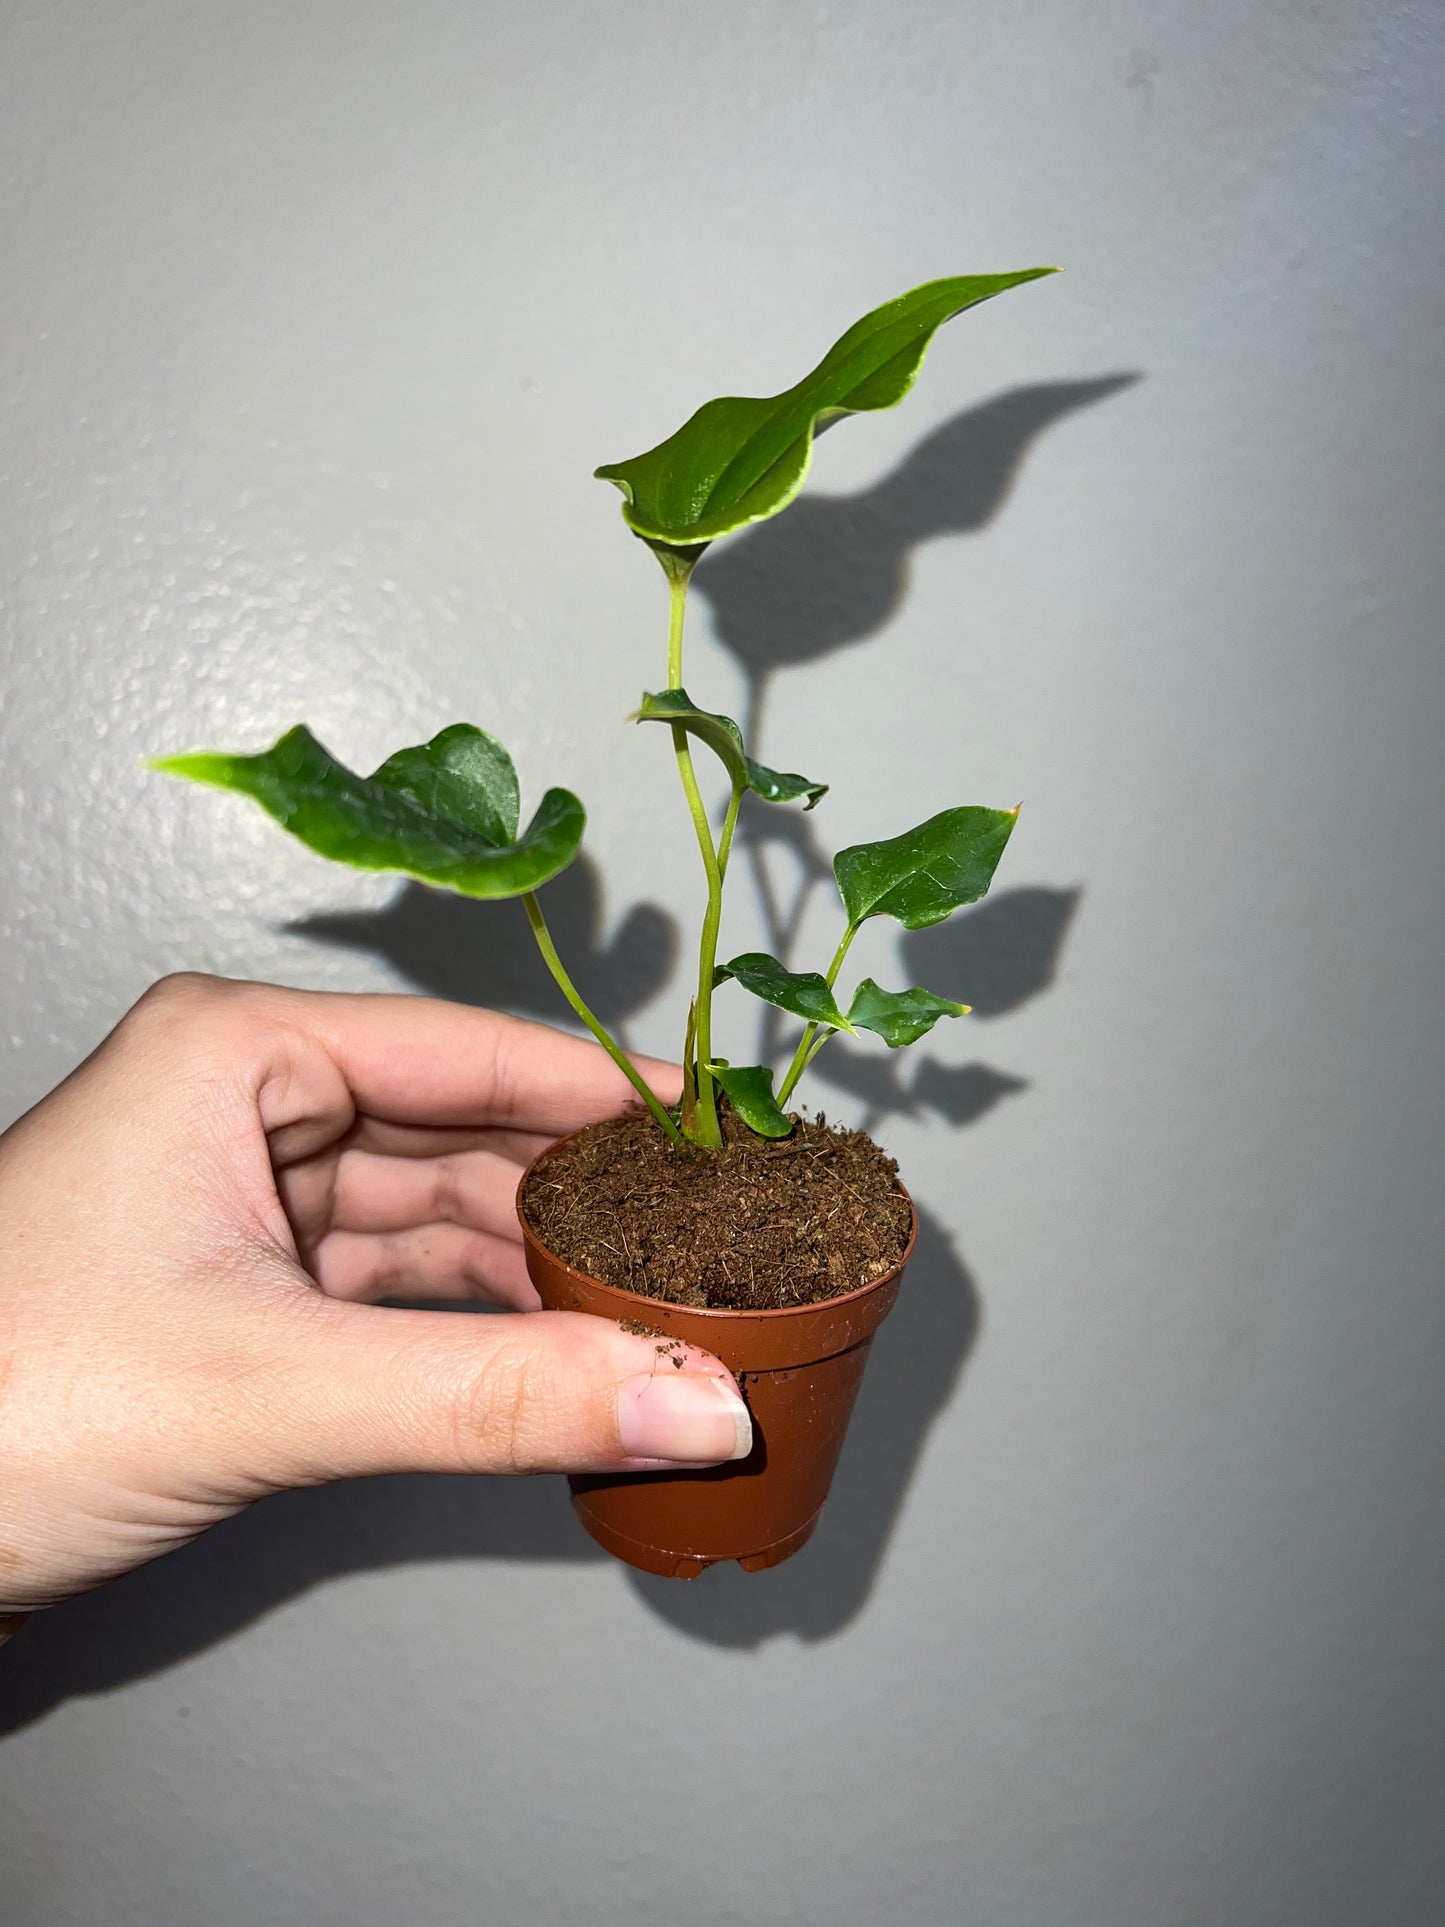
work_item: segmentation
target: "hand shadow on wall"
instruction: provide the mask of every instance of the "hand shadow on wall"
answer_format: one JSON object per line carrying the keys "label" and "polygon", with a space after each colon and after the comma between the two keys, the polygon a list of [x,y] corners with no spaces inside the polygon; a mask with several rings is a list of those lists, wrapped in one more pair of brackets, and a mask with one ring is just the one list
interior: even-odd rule
{"label": "hand shadow on wall", "polygon": [[[605,1558],[573,1519],[563,1480],[396,1476],[284,1494],[207,1532],[199,1541],[94,1593],[37,1616],[7,1652],[0,1673],[0,1733],[18,1730],[74,1695],[111,1691],[203,1652],[312,1587],[343,1575],[426,1561],[497,1559],[574,1563]],[[755,723],[770,666],[811,660],[873,632],[897,606],[911,549],[926,539],[983,526],[1002,502],[1027,447],[1048,422],[1126,386],[1133,376],[1012,391],[936,430],[893,475],[860,497],[802,502],[709,561],[697,587],[711,598],[722,637],[750,670]],[[952,1398],[979,1327],[978,1293],[941,1225],[921,1210],[919,1243],[899,1305],[878,1336],[831,1499],[813,1541],[792,1562],[760,1575],[719,1567],[691,1586],[624,1571],[648,1606],[677,1628],[716,1645],[747,1649],[785,1630],[817,1640],[843,1629],[867,1601],[932,1421]],[[317,940],[377,953],[415,985],[433,994],[556,1020],[559,997],[518,924],[507,930],[504,906],[463,902],[409,885],[379,911],[312,918],[292,928]],[[1027,888],[1003,893],[942,927],[904,938],[901,959],[910,974],[944,992],[956,983],[982,1016],[1003,1015],[1050,983],[1079,892]],[[609,1023],[624,1025],[668,980],[677,928],[658,906],[639,904],[604,938],[598,877],[585,858],[547,888],[548,917],[584,991]],[[916,1052],[907,1077],[900,1057],[847,1052],[835,1040],[813,1073],[866,1103],[870,1120],[929,1112],[959,1127],[1025,1085],[988,1065],[949,1066]],[[746,830],[772,949],[786,959],[808,891],[830,874],[806,817],[758,809]],[[769,576],[783,587],[832,568],[844,557],[848,580],[808,610],[762,611]],[[781,846],[797,863],[791,895],[775,891],[764,857]],[[783,1041],[762,1006],[769,1056]]]}
{"label": "hand shadow on wall", "polygon": [[[563,1480],[393,1476],[284,1494],[212,1529],[194,1543],[88,1596],[37,1616],[7,1651],[0,1672],[0,1734],[21,1729],[70,1696],[108,1691],[160,1672],[226,1639],[287,1601],[342,1575],[422,1562],[492,1559],[571,1563],[605,1558],[572,1516]],[[811,1545],[775,1572],[754,1575],[721,1566],[692,1586],[625,1572],[650,1607],[680,1629],[717,1645],[749,1647],[786,1630],[816,1640],[842,1629],[863,1605],[874,1582],[930,1425],[951,1399],[977,1332],[980,1310],[974,1285],[941,1224],[921,1209],[919,1241],[896,1309],[878,1335],[830,1502]],[[963,915],[970,967],[1008,1009],[1048,988],[1076,892],[1012,891]],[[862,1091],[877,1113],[929,1110],[954,1123],[969,1122],[1022,1083],[979,1065],[953,1070],[925,1059],[909,1086],[884,1084],[899,1056],[853,1055],[837,1082]]]}

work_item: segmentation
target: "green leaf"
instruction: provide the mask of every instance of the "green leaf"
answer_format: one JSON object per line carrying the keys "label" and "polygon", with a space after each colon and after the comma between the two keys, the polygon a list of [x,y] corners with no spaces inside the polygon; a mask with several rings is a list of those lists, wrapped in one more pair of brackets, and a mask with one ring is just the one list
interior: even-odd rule
{"label": "green leaf", "polygon": [[678,726],[699,738],[721,759],[734,786],[749,789],[767,802],[784,802],[806,797],[805,809],[810,811],[827,791],[828,785],[814,783],[799,774],[772,771],[746,756],[741,730],[734,720],[720,714],[699,709],[682,689],[645,694],[634,721],[656,721]]}
{"label": "green leaf", "polygon": [[811,1022],[825,1024],[835,1029],[852,1032],[853,1025],[837,1006],[831,989],[820,972],[793,973],[767,953],[746,953],[715,969],[714,985],[733,978],[762,1000]]}
{"label": "green leaf", "polygon": [[596,478],[612,481],[625,497],[623,516],[631,530],[650,541],[685,547],[702,544],[781,511],[800,490],[810,464],[816,424],[849,413],[897,406],[913,385],[933,335],[949,318],[999,293],[1057,270],[1046,267],[999,275],[954,277],[926,283],[868,313],[841,337],[815,369],[793,388],[771,398],[727,397],[707,402],[673,436],[641,455],[597,468]]}
{"label": "green leaf", "polygon": [[794,1125],[780,1110],[773,1094],[773,1070],[763,1066],[731,1067],[724,1059],[707,1064],[707,1069],[727,1095],[735,1111],[758,1134],[772,1139],[789,1136]]}
{"label": "green leaf", "polygon": [[848,1015],[853,1024],[878,1034],[892,1048],[909,1045],[928,1032],[939,1018],[945,1016],[957,1017],[968,1013],[970,1006],[943,998],[917,987],[897,992],[884,991],[869,977],[859,984],[850,1005]]}
{"label": "green leaf", "polygon": [[766,802],[781,803],[804,798],[804,811],[811,811],[828,790],[829,785],[815,783],[796,773],[774,771],[747,757],[747,788]]}
{"label": "green leaf", "polygon": [[303,724],[291,730],[266,752],[255,755],[200,753],[156,759],[151,768],[252,797],[292,834],[323,856],[357,869],[399,873],[474,898],[501,899],[532,891],[564,869],[577,854],[586,820],[582,802],[563,788],[548,789],[526,831],[518,837],[519,803],[515,769],[503,745],[470,724],[447,727],[427,744],[396,752],[370,777],[360,777],[336,760]]}
{"label": "green leaf", "polygon": [[520,812],[519,786],[511,756],[496,739],[472,726],[459,723],[444,730],[427,744],[398,751],[385,761],[370,780],[400,792],[430,816],[448,818],[466,825],[498,848],[516,841]]}
{"label": "green leaf", "polygon": [[943,920],[956,908],[984,896],[1017,818],[1018,810],[997,810],[971,806],[946,810],[898,837],[842,850],[834,859],[834,873],[851,925],[875,915],[889,915],[908,929],[919,929]]}

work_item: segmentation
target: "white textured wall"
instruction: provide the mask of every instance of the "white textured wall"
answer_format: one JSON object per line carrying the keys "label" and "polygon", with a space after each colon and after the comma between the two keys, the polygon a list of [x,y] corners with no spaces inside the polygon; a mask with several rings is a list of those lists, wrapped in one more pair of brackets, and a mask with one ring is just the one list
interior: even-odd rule
{"label": "white textured wall", "polygon": [[[827,437],[807,507],[701,572],[689,682],[717,707],[743,706],[763,644],[776,648],[759,753],[836,783],[813,823],[833,848],[965,799],[1028,805],[986,920],[867,952],[991,1011],[929,1044],[891,1087],[874,1060],[817,1095],[880,1126],[931,1217],[929,1241],[876,1354],[829,1516],[809,1551],[772,1576],[718,1571],[690,1590],[627,1576],[573,1529],[559,1485],[396,1480],[277,1501],[134,1579],[37,1622],[0,1660],[0,1885],[12,1927],[449,1927],[457,1921],[1047,1927],[1427,1927],[1445,1917],[1442,1620],[1439,1036],[1426,994],[1439,953],[1442,14],[1395,0],[754,4],[51,0],[4,9],[0,77],[4,1114],[17,1114],[65,1072],[155,975],[183,965],[331,987],[418,983],[535,1007],[510,911],[453,917],[322,865],[243,806],[141,775],[141,753],[196,744],[259,745],[299,717],[358,762],[466,716],[513,744],[530,790],[570,781],[588,800],[606,898],[564,885],[563,918],[636,1044],[669,1049],[685,993],[648,959],[669,896],[692,914],[699,886],[663,748],[619,726],[660,663],[663,589],[590,468],[657,439],[708,394],[783,386],[858,312],[928,276],[1063,260],[1070,272],[952,324],[906,408]],[[745,892],[732,909],[738,948],[762,933]],[[831,941],[820,894],[798,960]]]}

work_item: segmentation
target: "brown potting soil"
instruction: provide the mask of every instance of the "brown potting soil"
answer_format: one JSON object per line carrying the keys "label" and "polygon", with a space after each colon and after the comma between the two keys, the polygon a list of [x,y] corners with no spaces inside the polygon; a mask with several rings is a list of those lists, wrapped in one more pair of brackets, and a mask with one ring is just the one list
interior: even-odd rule
{"label": "brown potting soil", "polygon": [[680,1152],[645,1113],[595,1124],[546,1155],[535,1167],[522,1200],[526,1219],[539,1238],[559,1259],[605,1283],[652,1298],[704,1309],[769,1310],[820,1302],[861,1288],[902,1260],[911,1228],[911,1208],[897,1185],[897,1163],[863,1133],[829,1126],[823,1117],[799,1118],[787,1139],[760,1140],[723,1106],[723,1150]]}

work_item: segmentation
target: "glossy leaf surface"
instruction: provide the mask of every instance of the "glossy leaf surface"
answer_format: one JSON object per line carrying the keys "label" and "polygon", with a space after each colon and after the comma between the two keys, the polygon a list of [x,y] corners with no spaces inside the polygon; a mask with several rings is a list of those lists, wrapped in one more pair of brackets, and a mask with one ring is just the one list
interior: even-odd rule
{"label": "glossy leaf surface", "polygon": [[738,723],[723,715],[698,708],[684,690],[671,690],[645,694],[634,720],[662,722],[681,727],[705,743],[721,759],[734,786],[748,789],[767,802],[783,802],[805,799],[805,809],[811,810],[829,788],[795,773],[775,771],[757,763],[747,756]]}
{"label": "glossy leaf surface", "polygon": [[962,807],[944,811],[898,837],[842,850],[834,859],[834,875],[852,925],[876,915],[889,915],[908,929],[920,929],[943,920],[955,909],[984,896],[1016,821],[1018,811]]}
{"label": "glossy leaf surface", "polygon": [[850,1005],[848,1015],[853,1025],[871,1031],[883,1038],[891,1049],[911,1044],[928,1032],[941,1016],[957,1017],[968,1013],[970,1007],[916,987],[895,993],[883,990],[869,977],[859,984]]}
{"label": "glossy leaf surface", "polygon": [[773,1093],[773,1071],[761,1066],[732,1067],[723,1059],[708,1064],[707,1068],[729,1099],[738,1115],[759,1135],[774,1138],[789,1136],[793,1128],[792,1122],[780,1111]]}
{"label": "glossy leaf surface", "polygon": [[1047,267],[997,275],[952,277],[923,284],[873,310],[850,328],[803,381],[772,397],[724,397],[706,403],[674,435],[641,455],[596,469],[596,477],[613,482],[625,495],[624,518],[633,531],[648,540],[681,547],[700,545],[779,512],[798,493],[810,464],[817,423],[842,414],[891,408],[901,401],[914,383],[933,335],[953,316],[1005,290],[1056,271]]}
{"label": "glossy leaf surface", "polygon": [[776,959],[767,953],[745,953],[715,971],[714,982],[720,983],[732,978],[763,1001],[812,1022],[851,1032],[854,1026],[839,1008],[823,975],[817,972],[795,973],[788,970]]}
{"label": "glossy leaf surface", "polygon": [[252,797],[287,830],[319,854],[357,869],[399,873],[473,898],[500,899],[528,893],[558,874],[577,854],[585,825],[585,810],[576,796],[561,788],[548,789],[525,832],[518,835],[519,797],[514,766],[502,744],[469,724],[446,728],[428,743],[396,752],[369,777],[358,776],[334,758],[304,725],[296,726],[260,755],[200,753],[158,759],[150,766],[164,772]]}

